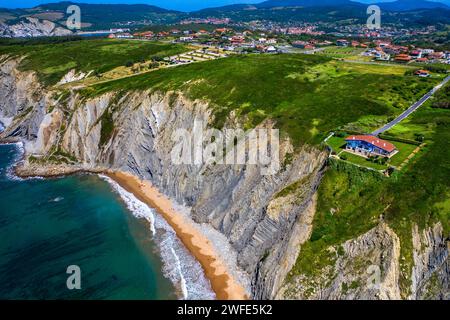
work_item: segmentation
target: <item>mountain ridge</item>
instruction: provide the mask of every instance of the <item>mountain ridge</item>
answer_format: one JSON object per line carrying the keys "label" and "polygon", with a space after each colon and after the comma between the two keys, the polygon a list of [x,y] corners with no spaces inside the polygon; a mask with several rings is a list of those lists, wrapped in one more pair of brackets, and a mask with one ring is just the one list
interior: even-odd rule
{"label": "mountain ridge", "polygon": [[[84,31],[99,30],[107,30],[111,28],[137,28],[150,25],[176,24],[185,19],[196,18],[229,18],[234,21],[243,21],[264,20],[278,22],[294,22],[305,21],[315,23],[345,21],[349,19],[363,23],[367,19],[366,4],[348,0],[270,0],[257,4],[237,4],[213,8],[209,8],[189,13],[165,9],[155,6],[144,4],[96,4],[76,3],[80,8],[82,13],[82,26]],[[444,4],[425,0],[398,0],[398,1],[378,4],[384,13],[385,21],[410,25],[428,25],[442,23],[446,23],[450,16],[450,8]],[[42,22],[49,21],[59,27],[64,27],[67,17],[66,8],[75,3],[70,1],[43,4],[29,9],[0,9],[0,25],[9,26],[26,23],[28,18],[36,18]]]}
{"label": "mountain ridge", "polygon": [[[131,11],[142,12],[144,10],[162,13],[169,13],[188,14],[181,10],[166,9],[159,6],[148,4],[103,4],[77,3],[70,1],[61,1],[59,2],[50,2],[25,9],[21,8],[13,9],[0,7],[0,11],[19,12],[27,12],[40,9],[47,10],[64,10],[70,5],[77,5],[86,10],[102,9],[110,11],[113,9],[127,12]],[[354,0],[269,0],[254,4],[247,3],[243,0],[242,3],[237,3],[228,5],[207,7],[199,10],[191,11],[194,13],[212,9],[227,9],[264,8],[287,7],[323,7],[348,6],[366,6],[370,4]],[[437,8],[450,9],[449,3],[425,0],[398,0],[390,2],[379,2],[373,3],[383,9],[391,11],[404,11],[420,9],[432,9]]]}

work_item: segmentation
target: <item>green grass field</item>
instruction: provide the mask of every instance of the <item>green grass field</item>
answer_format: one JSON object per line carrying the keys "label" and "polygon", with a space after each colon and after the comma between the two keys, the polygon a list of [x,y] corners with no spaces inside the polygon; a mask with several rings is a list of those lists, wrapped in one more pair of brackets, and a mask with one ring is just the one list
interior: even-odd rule
{"label": "green grass field", "polygon": [[316,144],[321,142],[329,131],[369,115],[385,116],[401,113],[401,106],[408,106],[431,88],[435,82],[431,79],[424,81],[416,77],[404,75],[405,70],[397,67],[388,72],[381,66],[368,66],[365,73],[360,65],[338,62],[325,57],[294,54],[282,55],[250,55],[233,57],[172,68],[92,86],[82,91],[85,96],[95,96],[110,91],[122,91],[152,89],[156,91],[178,90],[184,92],[189,98],[210,100],[215,118],[215,126],[221,128],[226,122],[229,114],[233,111],[246,128],[251,128],[269,118],[274,119],[282,135],[291,137],[295,145],[306,143]]}
{"label": "green grass field", "polygon": [[418,147],[417,145],[409,144],[401,142],[395,141],[391,141],[397,148],[400,151],[390,159],[389,162],[390,165],[395,167],[399,167]]}
{"label": "green grass field", "polygon": [[319,52],[319,54],[325,55],[331,57],[339,59],[356,59],[363,58],[359,55],[366,49],[349,47],[345,47],[331,46],[333,47],[328,47],[324,50]]}
{"label": "green grass field", "polygon": [[49,44],[19,45],[0,45],[0,55],[6,54],[18,56],[26,56],[20,66],[21,70],[36,70],[41,81],[47,85],[52,85],[57,83],[66,73],[72,69],[85,72],[94,71],[102,73],[124,65],[129,61],[135,62],[142,60],[148,60],[156,56],[164,57],[188,51],[184,46],[171,44],[130,40],[95,39],[91,40],[70,41],[61,43]]}
{"label": "green grass field", "polygon": [[390,130],[385,133],[387,134],[396,137],[412,140],[416,139],[417,135],[423,135],[426,140],[431,139],[435,131],[435,124],[422,124],[412,123],[409,118],[404,120],[404,121],[394,127]]}
{"label": "green grass field", "polygon": [[388,167],[389,166],[376,163],[369,161],[365,158],[348,152],[345,152],[341,154],[341,158],[344,159],[345,157],[345,161],[349,163],[354,164],[359,166],[373,169],[378,170],[384,170],[388,168]]}
{"label": "green grass field", "polygon": [[[412,119],[410,118],[406,119],[391,129],[386,134],[400,138],[414,140],[419,137],[423,137],[425,141],[430,141],[435,133],[436,129],[436,122],[422,121],[416,117]],[[430,114],[434,114],[438,118],[445,117],[448,112],[448,107],[450,104],[450,84],[448,84],[443,88],[422,107],[421,109],[427,109]]]}
{"label": "green grass field", "polygon": [[[268,118],[274,120],[282,135],[290,137],[296,147],[305,143],[318,144],[323,140],[327,132],[368,117],[386,117],[398,114],[431,88],[436,83],[436,79],[419,79],[405,74],[407,68],[396,66],[367,65],[337,61],[324,56],[293,54],[277,55],[252,55],[238,56],[160,70],[149,73],[97,84],[82,90],[84,96],[95,96],[108,91],[126,92],[131,90],[182,91],[190,98],[210,100],[215,118],[215,126],[220,128],[226,123],[229,113],[233,111],[246,128],[252,128]],[[19,68],[26,70],[36,70],[42,81],[48,85],[55,84],[71,69],[87,72],[93,70],[98,73],[109,71],[130,61],[147,60],[156,56],[169,56],[186,50],[185,46],[141,41],[97,39],[65,42],[53,44],[17,45],[0,45],[0,54],[28,55]]]}
{"label": "green grass field", "polygon": [[340,152],[344,149],[346,144],[345,137],[339,137],[333,136],[327,140],[327,145],[329,145],[335,153],[339,153]]}

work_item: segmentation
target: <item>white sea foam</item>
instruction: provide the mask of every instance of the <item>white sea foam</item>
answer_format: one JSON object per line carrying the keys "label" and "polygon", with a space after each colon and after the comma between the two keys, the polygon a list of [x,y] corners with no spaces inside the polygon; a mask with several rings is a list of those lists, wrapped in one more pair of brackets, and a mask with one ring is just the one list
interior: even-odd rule
{"label": "white sea foam", "polygon": [[169,279],[179,291],[181,299],[199,299],[204,300],[211,299],[215,299],[215,295],[207,278],[205,277],[204,272],[200,264],[189,252],[178,238],[175,232],[165,219],[154,210],[139,200],[131,193],[122,188],[118,183],[106,176],[100,174],[100,177],[109,183],[120,196],[135,217],[145,219],[149,222],[152,233],[153,241],[157,244],[163,265],[163,273],[165,277]]}
{"label": "white sea foam", "polygon": [[5,175],[8,180],[16,181],[35,180],[43,180],[46,178],[38,176],[34,177],[22,178],[16,175],[14,171],[15,166],[21,162],[23,158],[25,151],[24,144],[21,142],[16,142],[14,143],[9,143],[6,145],[11,145],[15,146],[15,149],[10,151],[10,152],[14,154],[14,157],[11,162],[11,165],[5,169],[6,174]]}
{"label": "white sea foam", "polygon": [[172,246],[171,248],[170,248],[175,260],[177,269],[179,272],[180,281],[181,291],[184,298],[184,299],[188,299],[188,297],[189,297],[185,279],[182,272],[181,263],[178,256]]}
{"label": "white sea foam", "polygon": [[202,223],[196,223],[192,220],[191,213],[191,208],[180,205],[175,205],[175,210],[186,217],[184,218],[191,220],[193,225],[195,225],[200,232],[210,241],[216,253],[220,259],[227,267],[229,273],[233,276],[249,295],[251,291],[251,282],[248,274],[238,266],[238,257],[236,252],[231,245],[226,236],[215,229],[210,224]]}
{"label": "white sea foam", "polygon": [[24,181],[25,179],[18,177],[14,172],[14,168],[19,161],[23,158],[24,152],[24,147],[22,142],[18,142],[16,143],[10,144],[15,146],[15,150],[12,151],[15,155],[10,166],[6,169],[6,176],[9,180],[18,181]]}
{"label": "white sea foam", "polygon": [[108,177],[100,174],[100,177],[110,183],[115,191],[119,194],[127,206],[131,213],[132,212],[135,217],[145,219],[149,222],[151,231],[153,236],[156,234],[155,225],[154,209],[150,208],[145,204],[137,199],[133,194],[127,191],[114,181]]}
{"label": "white sea foam", "polygon": [[55,198],[50,200],[50,202],[59,202],[65,199],[62,197],[57,197]]}

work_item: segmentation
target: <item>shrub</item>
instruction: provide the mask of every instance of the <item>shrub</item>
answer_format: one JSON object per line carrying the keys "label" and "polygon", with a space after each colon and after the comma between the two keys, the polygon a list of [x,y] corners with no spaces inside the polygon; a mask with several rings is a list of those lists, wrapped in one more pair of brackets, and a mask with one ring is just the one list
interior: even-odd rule
{"label": "shrub", "polygon": [[423,142],[425,140],[425,136],[424,135],[419,133],[415,133],[415,140],[419,142]]}

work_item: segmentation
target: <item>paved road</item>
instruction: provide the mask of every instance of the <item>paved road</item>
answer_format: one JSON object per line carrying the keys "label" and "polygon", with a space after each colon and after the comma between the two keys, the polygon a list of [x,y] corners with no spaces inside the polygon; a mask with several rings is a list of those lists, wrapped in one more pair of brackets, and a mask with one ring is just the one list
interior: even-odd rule
{"label": "paved road", "polygon": [[374,135],[378,135],[387,131],[405,119],[419,108],[428,100],[433,96],[433,94],[443,87],[444,85],[450,81],[450,76],[447,76],[441,83],[435,87],[418,101],[394,120],[383,127],[377,130],[372,133]]}

